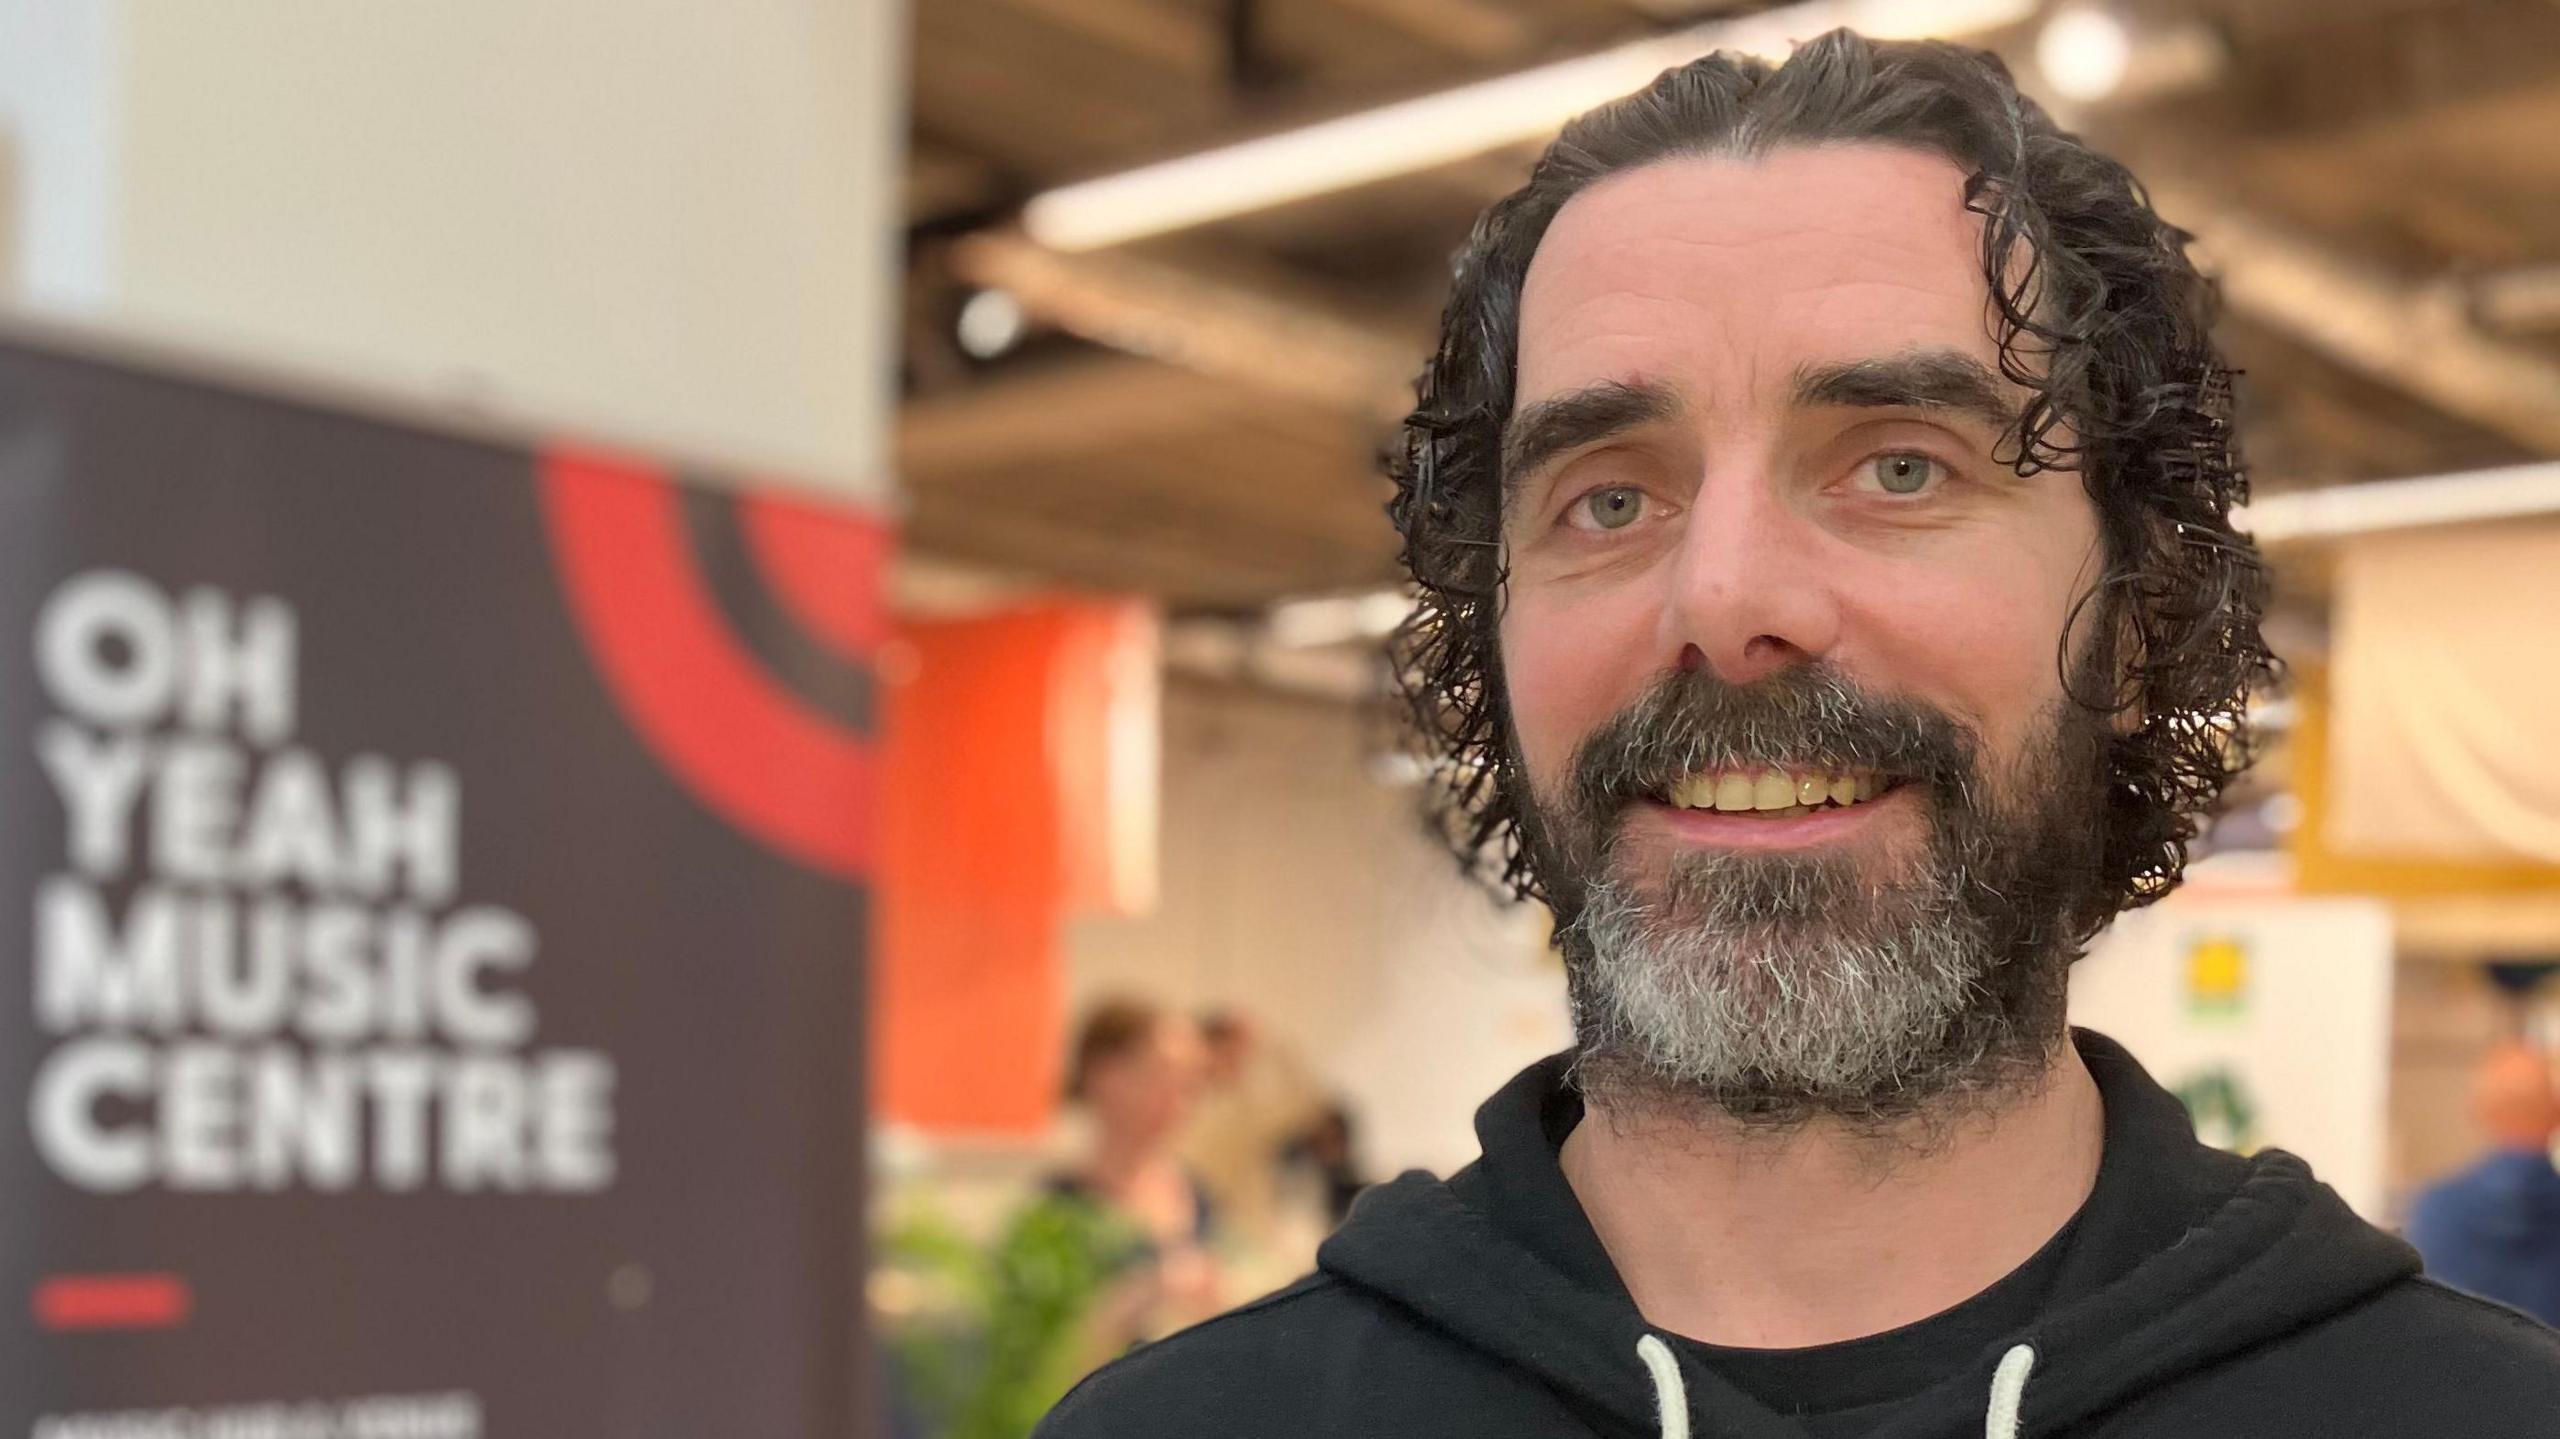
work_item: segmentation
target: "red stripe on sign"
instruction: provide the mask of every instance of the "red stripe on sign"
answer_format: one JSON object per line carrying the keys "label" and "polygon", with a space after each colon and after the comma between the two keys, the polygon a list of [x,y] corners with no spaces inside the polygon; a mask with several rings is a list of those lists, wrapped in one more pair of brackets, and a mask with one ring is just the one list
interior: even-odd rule
{"label": "red stripe on sign", "polygon": [[729,629],[694,561],[674,486],[644,465],[594,454],[559,451],[542,459],[543,510],[569,611],[611,695],[665,769],[714,812],[751,836],[823,873],[860,881],[873,866],[877,760],[871,740],[815,712],[770,676]]}
{"label": "red stripe on sign", "polygon": [[768,588],[802,626],[842,658],[868,664],[891,635],[884,583],[895,541],[887,525],[856,513],[766,494],[749,494],[736,499],[741,526]]}
{"label": "red stripe on sign", "polygon": [[184,1323],[193,1309],[193,1292],[184,1277],[172,1274],[53,1275],[38,1283],[31,1305],[38,1325],[47,1330],[123,1330],[169,1328]]}

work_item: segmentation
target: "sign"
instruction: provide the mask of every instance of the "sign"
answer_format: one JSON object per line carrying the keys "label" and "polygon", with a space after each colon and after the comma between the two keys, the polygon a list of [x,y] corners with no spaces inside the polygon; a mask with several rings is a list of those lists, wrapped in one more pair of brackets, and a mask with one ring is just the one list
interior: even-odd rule
{"label": "sign", "polygon": [[352,1439],[847,1433],[857,1416],[860,969],[872,824],[869,674],[881,531],[855,515],[679,482],[640,461],[474,441],[0,342],[0,1074],[0,1435],[55,1439]]}
{"label": "sign", "polygon": [[2390,911],[2378,902],[2348,899],[2240,898],[2181,891],[2157,905],[2124,914],[2073,971],[2070,1018],[2123,1043],[2165,1087],[2180,1095],[2205,1141],[2243,1152],[2270,1146],[2296,1153],[2367,1219],[2384,1219],[2393,959]]}

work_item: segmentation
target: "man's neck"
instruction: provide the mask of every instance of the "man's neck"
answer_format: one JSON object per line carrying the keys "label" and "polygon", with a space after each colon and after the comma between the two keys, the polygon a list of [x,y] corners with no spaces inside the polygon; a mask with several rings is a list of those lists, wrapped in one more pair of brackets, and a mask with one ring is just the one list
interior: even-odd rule
{"label": "man's neck", "polygon": [[1951,1308],[1993,1285],[2034,1255],[2077,1211],[2094,1186],[2102,1146],[2103,1112],[2098,1090],[2073,1046],[2064,1043],[2038,1084],[1997,1106],[1956,1120],[1924,1145],[1907,1135],[1878,1135],[1820,1119],[1783,1134],[1760,1133],[1725,1118],[1675,1120],[1590,1110],[1562,1146],[1562,1170],[1641,1313],[1656,1326],[1706,1343],[1751,1348],[1802,1348],[1878,1334]]}

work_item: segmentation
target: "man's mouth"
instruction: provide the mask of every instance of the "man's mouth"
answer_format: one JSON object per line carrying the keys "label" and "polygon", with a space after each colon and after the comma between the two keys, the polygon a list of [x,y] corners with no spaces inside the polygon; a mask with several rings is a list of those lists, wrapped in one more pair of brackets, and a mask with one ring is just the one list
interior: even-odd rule
{"label": "man's mouth", "polygon": [[1795,817],[1868,803],[1900,787],[1901,779],[1872,770],[1763,769],[1700,771],[1673,782],[1658,798],[1670,807],[1769,818]]}

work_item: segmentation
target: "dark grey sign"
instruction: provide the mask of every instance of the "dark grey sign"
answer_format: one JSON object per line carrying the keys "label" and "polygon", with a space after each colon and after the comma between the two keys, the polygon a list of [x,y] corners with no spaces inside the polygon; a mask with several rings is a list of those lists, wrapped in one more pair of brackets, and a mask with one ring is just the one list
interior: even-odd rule
{"label": "dark grey sign", "polygon": [[831,545],[859,568],[880,552],[859,519],[681,485],[640,465],[473,441],[14,344],[0,344],[0,1085],[0,1295],[0,1435],[200,1439],[419,1439],[846,1435],[859,1427],[859,1044],[871,743],[863,622],[810,608]]}

